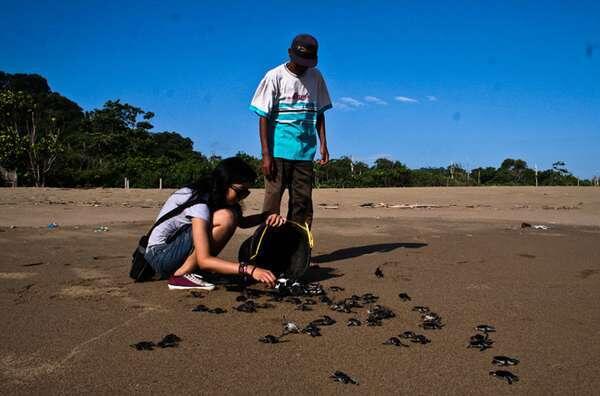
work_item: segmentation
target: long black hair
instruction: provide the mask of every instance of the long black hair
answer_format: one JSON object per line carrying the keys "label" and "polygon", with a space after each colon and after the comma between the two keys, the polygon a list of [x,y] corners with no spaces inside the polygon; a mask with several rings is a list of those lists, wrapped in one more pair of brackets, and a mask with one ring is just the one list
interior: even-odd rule
{"label": "long black hair", "polygon": [[223,160],[217,165],[210,175],[186,186],[192,190],[192,195],[189,200],[196,199],[206,194],[208,195],[207,204],[211,210],[217,210],[228,206],[226,202],[226,196],[228,189],[232,184],[253,183],[258,176],[251,166],[238,157],[231,157]]}

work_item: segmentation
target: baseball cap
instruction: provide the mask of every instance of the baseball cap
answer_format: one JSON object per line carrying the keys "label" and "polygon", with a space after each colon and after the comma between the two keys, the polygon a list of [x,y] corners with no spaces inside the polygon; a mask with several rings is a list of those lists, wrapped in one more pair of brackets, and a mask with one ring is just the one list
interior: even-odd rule
{"label": "baseball cap", "polygon": [[318,47],[318,42],[312,35],[306,34],[298,34],[292,41],[290,49],[290,58],[293,62],[306,67],[315,67],[318,59],[317,55]]}

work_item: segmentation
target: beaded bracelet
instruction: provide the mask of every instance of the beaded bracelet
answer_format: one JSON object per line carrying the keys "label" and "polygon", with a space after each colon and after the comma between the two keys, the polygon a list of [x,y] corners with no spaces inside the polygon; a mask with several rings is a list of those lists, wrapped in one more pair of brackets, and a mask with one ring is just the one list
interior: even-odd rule
{"label": "beaded bracelet", "polygon": [[248,273],[247,274],[247,269],[248,263],[244,262],[240,262],[239,265],[238,270],[239,274],[245,278],[247,277]]}

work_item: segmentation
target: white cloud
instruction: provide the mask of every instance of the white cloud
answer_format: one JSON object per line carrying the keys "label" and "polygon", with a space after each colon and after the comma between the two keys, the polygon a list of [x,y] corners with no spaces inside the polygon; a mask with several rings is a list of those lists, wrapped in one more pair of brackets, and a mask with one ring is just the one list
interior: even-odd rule
{"label": "white cloud", "polygon": [[333,102],[333,104],[332,104],[334,109],[343,110],[351,110],[352,108],[346,104],[341,102]]}
{"label": "white cloud", "polygon": [[396,100],[400,102],[407,103],[417,103],[420,102],[416,99],[408,97],[402,96],[396,96],[395,99]]}
{"label": "white cloud", "polygon": [[430,101],[436,101],[438,100],[436,96],[429,95],[425,97]]}
{"label": "white cloud", "polygon": [[357,108],[365,105],[364,104],[364,103],[358,100],[351,97],[343,97],[338,100],[342,103],[345,104],[350,107]]}
{"label": "white cloud", "polygon": [[387,102],[377,97],[373,96],[365,96],[364,99],[366,102],[379,105],[387,105]]}

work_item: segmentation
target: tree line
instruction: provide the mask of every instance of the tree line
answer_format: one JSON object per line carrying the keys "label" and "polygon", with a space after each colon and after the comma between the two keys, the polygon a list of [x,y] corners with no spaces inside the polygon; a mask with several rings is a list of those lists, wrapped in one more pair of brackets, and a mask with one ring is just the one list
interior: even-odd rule
{"label": "tree line", "polygon": [[[65,187],[121,187],[126,176],[131,182],[131,187],[144,188],[156,188],[160,179],[164,187],[179,187],[209,173],[222,157],[214,155],[208,156],[194,150],[192,140],[172,131],[155,132],[152,125],[153,113],[119,100],[109,100],[99,109],[84,111],[77,103],[53,91],[44,77],[34,74],[10,74],[0,71],[0,169],[0,178],[8,179],[11,174],[17,176],[19,185]],[[315,187],[397,187],[420,186],[538,185],[590,185],[596,180],[579,180],[570,173],[562,161],[557,161],[551,168],[538,172],[530,168],[524,160],[508,158],[498,168],[488,167],[468,170],[459,164],[452,164],[447,167],[410,169],[403,163],[380,157],[371,165],[343,156],[324,166],[315,165]],[[260,173],[261,159],[240,151],[237,155],[242,157]],[[263,186],[259,177],[256,187]]]}

